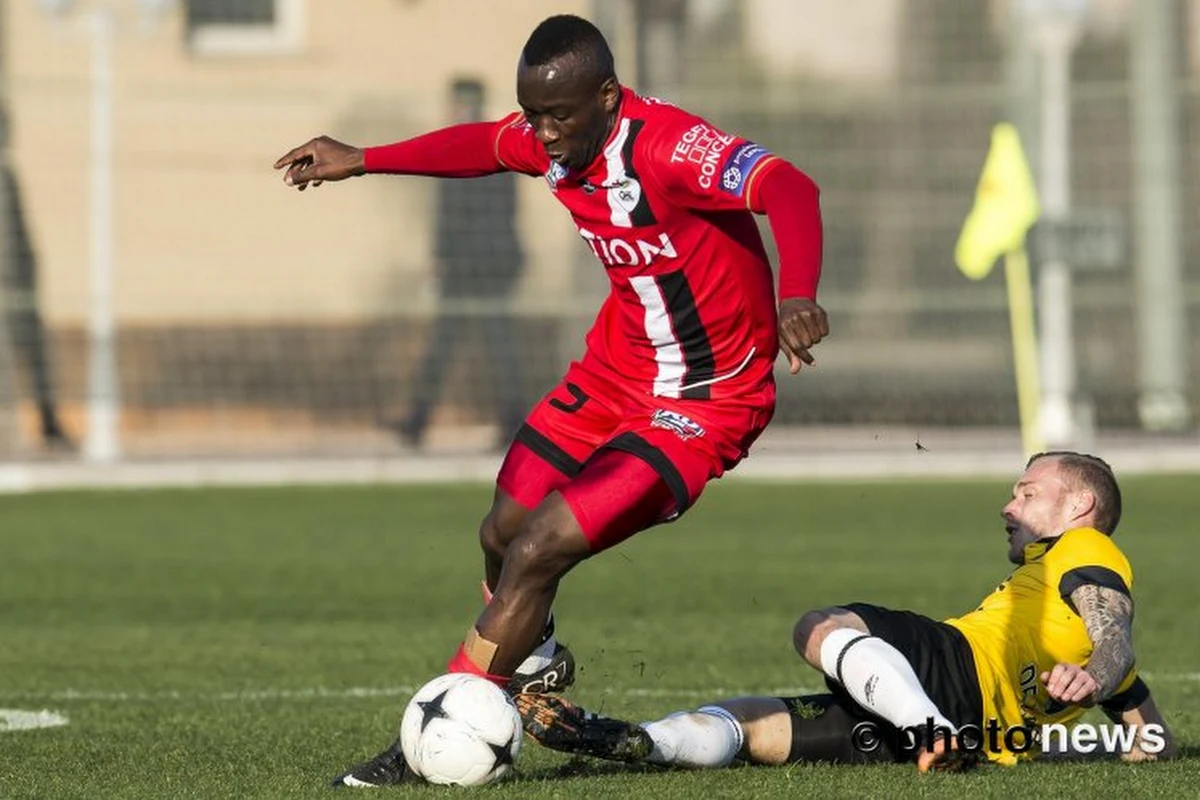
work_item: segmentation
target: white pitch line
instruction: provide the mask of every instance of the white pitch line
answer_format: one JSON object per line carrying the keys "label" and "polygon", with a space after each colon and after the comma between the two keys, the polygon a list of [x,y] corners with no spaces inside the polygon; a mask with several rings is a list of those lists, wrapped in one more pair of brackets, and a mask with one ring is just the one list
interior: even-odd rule
{"label": "white pitch line", "polygon": [[[138,691],[98,691],[71,689],[43,692],[0,692],[0,701],[53,701],[129,702],[172,701],[190,702],[203,701],[236,702],[280,700],[306,700],[398,697],[412,695],[418,686],[414,684],[379,687],[350,687],[344,688],[314,687],[291,689],[273,688],[204,692],[169,690],[152,692]],[[824,687],[792,686],[761,689],[719,687],[697,688],[672,688],[634,687],[611,691],[599,691],[599,698],[611,697],[663,699],[719,699],[740,696],[792,696],[824,692]],[[1200,683],[1200,672],[1164,673],[1139,673],[1152,683]]]}
{"label": "white pitch line", "polygon": [[61,714],[47,710],[34,711],[18,709],[0,709],[0,732],[9,732],[63,726],[69,724],[69,719]]}
{"label": "white pitch line", "polygon": [[[235,702],[273,700],[304,700],[368,698],[410,696],[417,690],[417,685],[399,685],[388,687],[352,687],[341,689],[318,687],[295,689],[267,689],[212,692],[161,691],[155,692],[133,691],[98,691],[71,689],[46,692],[0,692],[0,701],[38,701],[130,702],[173,701],[189,702],[202,701]],[[601,693],[601,697],[658,698],[704,698],[715,699],[753,694],[768,696],[788,696],[816,692],[820,689],[788,687],[758,690],[723,688],[701,689],[633,688]]]}
{"label": "white pitch line", "polygon": [[1149,681],[1169,683],[1183,683],[1200,682],[1200,672],[1166,673],[1161,674],[1154,672],[1138,672],[1139,675]]}

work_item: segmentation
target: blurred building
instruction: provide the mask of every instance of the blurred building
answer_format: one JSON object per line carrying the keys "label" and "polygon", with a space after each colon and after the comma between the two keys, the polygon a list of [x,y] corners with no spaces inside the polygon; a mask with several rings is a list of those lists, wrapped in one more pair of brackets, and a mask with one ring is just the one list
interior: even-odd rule
{"label": "blurred building", "polygon": [[[485,75],[493,115],[513,109],[512,83],[518,51],[532,26],[551,13],[571,11],[592,17],[611,35],[624,81],[672,100],[764,143],[813,175],[822,186],[827,237],[822,299],[831,313],[834,336],[818,350],[819,369],[783,384],[780,422],[1013,425],[1017,414],[1001,271],[979,285],[965,281],[952,264],[954,241],[971,202],[993,122],[1014,116],[1034,131],[1038,123],[1020,62],[1028,57],[1011,3],[951,0],[605,0],[492,2],[488,0],[182,1],[151,26],[136,18],[134,0],[112,0],[121,25],[115,52],[115,285],[123,440],[129,453],[293,451],[365,446],[410,391],[403,384],[434,307],[431,274],[432,191],[429,180],[374,178],[299,194],[285,189],[270,168],[274,158],[318,132],[363,145],[400,139],[443,124],[445,87],[459,74]],[[26,208],[42,264],[40,302],[53,339],[64,410],[78,430],[87,398],[85,325],[89,301],[89,50],[75,23],[93,0],[78,0],[75,15],[52,19],[34,0],[13,0],[1,6],[13,165],[27,190]],[[1079,205],[1113,210],[1128,223],[1127,261],[1116,269],[1079,275],[1074,296],[1080,388],[1102,426],[1138,425],[1134,319],[1135,191],[1130,74],[1132,0],[1094,0],[1073,59],[1072,194]],[[521,227],[529,261],[518,307],[532,393],[550,384],[574,352],[605,284],[562,210],[538,180],[521,181]],[[1177,181],[1185,209],[1194,209],[1199,163],[1194,153],[1200,2],[1175,2],[1180,55],[1173,92],[1185,145]],[[443,428],[469,428],[479,416],[472,400],[488,392],[467,358],[455,378],[462,390],[439,413]],[[1191,224],[1181,226],[1185,308],[1195,328],[1200,293],[1199,242]],[[1191,352],[1187,394],[1199,401],[1197,352]]]}

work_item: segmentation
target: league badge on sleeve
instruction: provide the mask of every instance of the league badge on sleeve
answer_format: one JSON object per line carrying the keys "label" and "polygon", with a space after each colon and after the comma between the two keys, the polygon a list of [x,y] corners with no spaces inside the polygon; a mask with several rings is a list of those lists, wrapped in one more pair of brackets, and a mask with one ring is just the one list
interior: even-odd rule
{"label": "league badge on sleeve", "polygon": [[723,191],[739,197],[743,196],[746,183],[746,179],[761,160],[771,155],[765,148],[752,142],[744,142],[736,147],[730,152],[723,165],[721,175],[721,187]]}

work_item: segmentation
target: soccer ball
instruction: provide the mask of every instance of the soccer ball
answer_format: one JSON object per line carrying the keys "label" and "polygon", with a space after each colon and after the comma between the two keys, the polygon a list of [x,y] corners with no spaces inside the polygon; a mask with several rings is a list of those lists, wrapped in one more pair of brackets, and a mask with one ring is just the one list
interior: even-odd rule
{"label": "soccer ball", "polygon": [[417,774],[431,783],[470,786],[486,784],[502,777],[510,771],[521,748],[523,730],[519,713],[509,696],[495,684],[481,677],[464,673],[450,673],[433,679],[416,692],[405,709],[400,728],[401,747],[408,764]]}

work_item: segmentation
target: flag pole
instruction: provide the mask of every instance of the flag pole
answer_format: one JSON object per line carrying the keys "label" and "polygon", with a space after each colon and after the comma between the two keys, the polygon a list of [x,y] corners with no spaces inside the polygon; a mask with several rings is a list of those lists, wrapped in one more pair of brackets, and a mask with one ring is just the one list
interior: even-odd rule
{"label": "flag pole", "polygon": [[1026,458],[1045,450],[1040,423],[1040,382],[1032,290],[1027,250],[1023,247],[1005,255],[1005,266],[1007,291],[1022,445]]}

